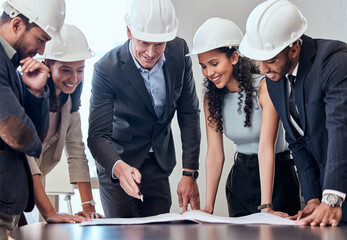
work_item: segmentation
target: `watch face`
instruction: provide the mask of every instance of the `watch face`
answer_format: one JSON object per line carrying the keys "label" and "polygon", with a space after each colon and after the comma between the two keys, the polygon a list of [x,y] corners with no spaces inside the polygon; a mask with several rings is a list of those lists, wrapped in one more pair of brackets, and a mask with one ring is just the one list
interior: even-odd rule
{"label": "watch face", "polygon": [[193,174],[192,178],[193,177],[195,179],[197,179],[199,175],[199,172],[198,171],[194,171]]}
{"label": "watch face", "polygon": [[333,205],[337,204],[338,200],[338,197],[335,195],[328,195],[327,198],[327,203],[328,201],[329,205]]}
{"label": "watch face", "polygon": [[94,200],[90,200],[90,204],[91,206],[95,206],[95,201]]}

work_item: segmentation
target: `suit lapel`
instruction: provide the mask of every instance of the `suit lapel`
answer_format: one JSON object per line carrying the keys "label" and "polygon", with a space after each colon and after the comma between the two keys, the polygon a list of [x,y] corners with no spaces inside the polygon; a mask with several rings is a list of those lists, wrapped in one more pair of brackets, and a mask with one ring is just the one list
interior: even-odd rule
{"label": "suit lapel", "polygon": [[305,80],[306,76],[310,69],[312,65],[311,60],[315,55],[316,51],[313,43],[311,39],[305,36],[301,37],[304,39],[303,44],[301,48],[301,52],[299,62],[299,66],[295,84],[295,97],[297,106],[299,110],[300,118],[303,129],[304,133],[305,132],[306,124],[305,101],[304,96],[304,88]]}
{"label": "suit lapel", "polygon": [[288,89],[287,80],[285,76],[278,82],[280,86],[278,93],[280,93],[282,101],[280,101],[280,109],[282,109],[284,110],[282,114],[285,116],[281,119],[286,119],[286,121],[282,121],[283,124],[286,130],[290,135],[293,139],[296,139],[298,135],[296,130],[295,130],[293,126],[289,120],[289,115],[288,102],[287,95]]}
{"label": "suit lapel", "polygon": [[299,134],[297,132],[289,121],[288,105],[287,101],[287,80],[285,76],[284,75],[279,81],[275,82],[267,78],[266,79],[269,93],[273,103],[286,131],[291,137],[293,139],[297,139]]}
{"label": "suit lapel", "polygon": [[174,93],[175,73],[176,73],[175,68],[174,59],[173,55],[170,54],[170,50],[168,47],[165,52],[165,56],[166,60],[163,66],[164,78],[165,78],[166,94],[166,105],[165,110],[161,119],[165,120],[166,118],[167,120],[167,115],[171,112],[170,109],[172,105],[173,93]]}
{"label": "suit lapel", "polygon": [[133,60],[129,51],[129,40],[122,46],[121,53],[121,60],[124,64],[121,68],[124,74],[129,82],[141,99],[142,101],[151,112],[156,116],[156,115],[153,108],[151,99],[142,77]]}

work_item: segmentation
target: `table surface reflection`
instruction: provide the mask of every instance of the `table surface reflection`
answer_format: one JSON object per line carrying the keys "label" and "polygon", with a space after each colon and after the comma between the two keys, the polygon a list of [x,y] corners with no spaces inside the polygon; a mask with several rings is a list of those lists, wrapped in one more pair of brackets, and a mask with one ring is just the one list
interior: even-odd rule
{"label": "table surface reflection", "polygon": [[328,240],[332,239],[337,240],[347,239],[347,226],[331,227],[313,227],[291,226],[261,225],[242,225],[220,224],[164,223],[160,224],[130,225],[118,225],[80,226],[80,224],[56,224],[36,223],[21,227],[11,233],[11,237],[17,240],[89,240],[103,239],[148,240],[166,239],[173,240],[206,240],[204,239],[219,240],[226,239],[230,240],[251,239],[268,240],[283,239],[298,240],[302,239],[309,240],[321,239]]}

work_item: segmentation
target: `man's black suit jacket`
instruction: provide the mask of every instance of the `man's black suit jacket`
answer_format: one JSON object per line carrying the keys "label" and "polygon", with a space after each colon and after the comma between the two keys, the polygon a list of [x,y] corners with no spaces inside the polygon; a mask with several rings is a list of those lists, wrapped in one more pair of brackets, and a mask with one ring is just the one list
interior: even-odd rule
{"label": "man's black suit jacket", "polygon": [[31,94],[21,80],[20,76],[16,70],[18,61],[14,64],[7,55],[2,45],[0,43],[0,94],[1,98],[0,103],[0,212],[9,215],[18,215],[24,211],[31,211],[35,205],[32,175],[27,161],[26,154],[35,157],[39,157],[41,153],[41,141],[47,131],[49,123],[49,104],[48,89],[47,87],[45,93],[40,99]]}
{"label": "man's black suit jacket", "polygon": [[[286,96],[287,88],[286,78],[284,77],[276,83],[266,78],[269,93],[273,103],[283,123],[286,133],[286,137],[296,165],[305,201],[315,198],[321,198],[322,190],[329,189],[347,193],[347,47],[346,43],[331,40],[313,39],[304,35],[300,55],[298,71],[295,84],[295,97],[300,116],[300,120],[304,131],[304,136],[300,136],[296,131],[288,119],[287,100]],[[344,213],[347,208],[346,204],[344,204]]]}
{"label": "man's black suit jacket", "polygon": [[188,48],[184,39],[177,38],[167,43],[164,53],[166,60],[163,66],[166,88],[166,108],[162,116],[159,120],[154,111],[151,100],[143,79],[133,60],[129,51],[129,40],[122,45],[112,50],[99,60],[95,65],[92,83],[92,95],[90,101],[89,132],[88,145],[94,158],[105,170],[107,175],[111,178],[113,165],[117,160],[121,159],[133,167],[140,168],[151,147],[153,147],[156,158],[161,168],[167,172],[171,172],[176,163],[174,144],[171,128],[171,122],[176,111],[181,134],[183,153],[183,168],[198,169],[199,147],[200,141],[199,106],[191,66],[191,59],[185,56],[188,52]]}

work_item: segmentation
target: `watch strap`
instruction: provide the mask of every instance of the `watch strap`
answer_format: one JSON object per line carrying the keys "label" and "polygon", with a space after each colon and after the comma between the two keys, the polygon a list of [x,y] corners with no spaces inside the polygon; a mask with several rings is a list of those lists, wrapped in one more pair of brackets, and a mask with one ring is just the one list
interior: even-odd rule
{"label": "watch strap", "polygon": [[199,174],[198,170],[194,170],[193,172],[183,170],[183,171],[182,175],[185,176],[187,176],[193,178],[195,180],[198,178]]}
{"label": "watch strap", "polygon": [[272,203],[269,203],[265,204],[261,204],[260,207],[259,205],[257,209],[260,210],[267,208],[271,208],[272,209],[273,208],[273,204]]}
{"label": "watch strap", "polygon": [[[337,206],[342,207],[342,204],[343,202],[337,195],[333,194],[327,194],[323,196],[321,202],[323,202],[327,204],[328,206],[333,207]],[[331,202],[331,200],[329,198],[334,198],[337,200],[333,202]]]}
{"label": "watch strap", "polygon": [[95,206],[95,202],[92,198],[90,201],[86,201],[81,203],[82,206],[86,204],[88,204],[92,206]]}

